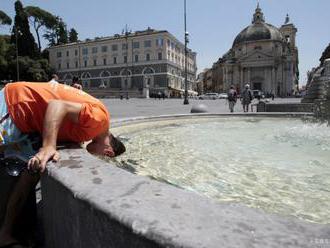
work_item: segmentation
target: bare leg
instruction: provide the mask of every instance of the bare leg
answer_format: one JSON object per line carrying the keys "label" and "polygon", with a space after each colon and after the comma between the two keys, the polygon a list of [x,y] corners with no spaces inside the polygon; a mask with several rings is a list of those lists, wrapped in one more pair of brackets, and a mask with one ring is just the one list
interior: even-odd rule
{"label": "bare leg", "polygon": [[23,208],[27,200],[31,190],[34,190],[36,185],[40,178],[40,174],[31,174],[25,169],[21,174],[19,179],[12,192],[9,198],[7,205],[6,214],[4,219],[3,224],[0,230],[0,246],[7,245],[18,241],[13,237],[13,230],[19,218]]}

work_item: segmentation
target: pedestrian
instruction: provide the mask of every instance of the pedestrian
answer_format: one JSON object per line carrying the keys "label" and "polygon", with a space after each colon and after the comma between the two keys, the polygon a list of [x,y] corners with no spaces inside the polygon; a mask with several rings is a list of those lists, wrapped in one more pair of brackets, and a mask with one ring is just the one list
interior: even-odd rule
{"label": "pedestrian", "polygon": [[[26,157],[27,164],[19,170],[20,175],[16,184],[11,190],[3,223],[0,229],[0,247],[11,247],[10,245],[16,245],[21,242],[13,235],[13,230],[17,228],[21,213],[30,192],[34,190],[36,185],[45,169],[48,161],[57,162],[60,158],[56,147],[57,141],[67,141],[79,143],[86,141],[92,140],[87,146],[87,151],[93,154],[104,155],[109,157],[113,157],[125,152],[125,147],[122,142],[115,138],[109,130],[110,120],[109,114],[103,103],[97,99],[80,90],[58,83],[56,87],[49,83],[40,83],[20,82],[7,84],[0,92],[0,127],[2,130],[0,133],[0,143],[1,149],[6,151],[7,148],[11,146],[19,147],[30,142],[26,135],[32,133],[38,133],[41,138],[42,142],[41,148],[30,157]],[[30,155],[23,152],[25,156]]]}
{"label": "pedestrian", "polygon": [[157,93],[158,97],[159,101],[161,99],[161,95],[162,95],[160,91],[158,91],[158,95]]}
{"label": "pedestrian", "polygon": [[82,86],[80,82],[79,81],[78,77],[74,76],[72,80],[71,86],[80,90],[82,90],[83,87]]}
{"label": "pedestrian", "polygon": [[234,86],[231,86],[228,92],[228,103],[230,112],[233,113],[234,111],[234,107],[237,101],[237,92],[234,88]]}
{"label": "pedestrian", "polygon": [[250,89],[250,87],[248,83],[247,85],[246,83],[245,88],[241,94],[241,102],[243,106],[243,110],[244,112],[248,112],[249,108],[249,104],[250,105],[253,98],[252,93]]}
{"label": "pedestrian", "polygon": [[52,74],[51,79],[49,82],[52,83],[58,83],[59,79],[59,78],[57,74]]}

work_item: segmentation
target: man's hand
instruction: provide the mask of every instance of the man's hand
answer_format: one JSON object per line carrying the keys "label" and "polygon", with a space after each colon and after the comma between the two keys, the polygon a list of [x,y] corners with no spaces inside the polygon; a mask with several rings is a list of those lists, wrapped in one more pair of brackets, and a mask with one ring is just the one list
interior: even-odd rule
{"label": "man's hand", "polygon": [[31,158],[28,162],[28,169],[34,171],[39,171],[42,173],[45,171],[46,165],[49,160],[53,160],[51,161],[56,162],[59,160],[60,157],[59,154],[54,147],[50,146],[46,146],[48,147],[42,147],[36,155]]}

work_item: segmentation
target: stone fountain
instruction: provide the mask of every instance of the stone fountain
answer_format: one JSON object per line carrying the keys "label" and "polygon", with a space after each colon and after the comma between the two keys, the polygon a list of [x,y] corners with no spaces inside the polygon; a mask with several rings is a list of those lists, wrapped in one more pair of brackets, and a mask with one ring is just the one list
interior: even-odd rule
{"label": "stone fountain", "polygon": [[330,122],[330,58],[324,61],[324,65],[315,69],[310,73],[309,78],[308,86],[309,86],[306,96],[302,99],[302,103],[314,103],[315,107],[314,111],[317,118],[326,121]]}

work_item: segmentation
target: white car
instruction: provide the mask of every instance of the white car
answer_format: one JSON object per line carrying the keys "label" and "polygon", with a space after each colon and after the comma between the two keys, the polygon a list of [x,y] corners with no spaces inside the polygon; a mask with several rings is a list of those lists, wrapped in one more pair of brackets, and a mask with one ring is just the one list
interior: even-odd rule
{"label": "white car", "polygon": [[210,99],[214,100],[219,99],[219,97],[218,93],[206,93],[201,95],[200,94],[199,99],[203,100],[206,99]]}
{"label": "white car", "polygon": [[220,93],[219,95],[219,99],[227,99],[228,98],[228,94],[226,93]]}

